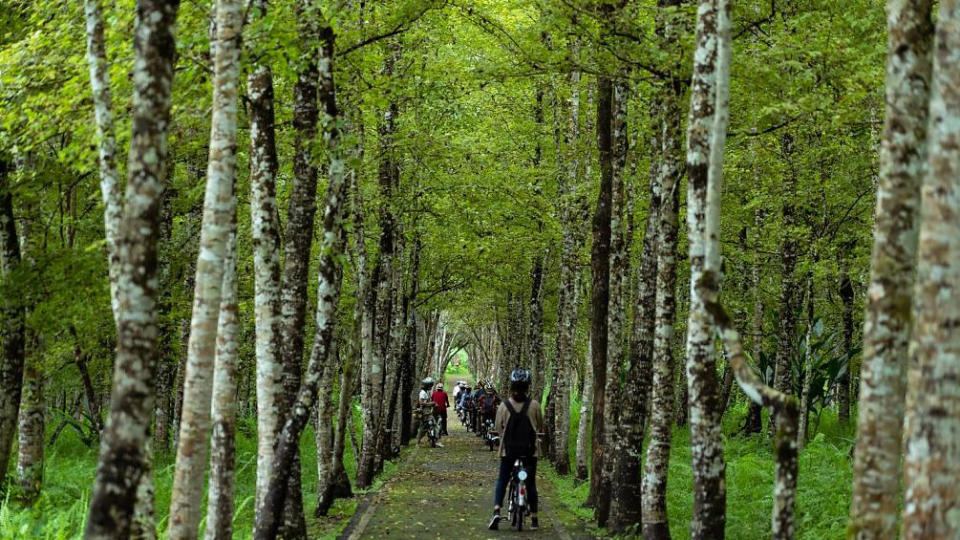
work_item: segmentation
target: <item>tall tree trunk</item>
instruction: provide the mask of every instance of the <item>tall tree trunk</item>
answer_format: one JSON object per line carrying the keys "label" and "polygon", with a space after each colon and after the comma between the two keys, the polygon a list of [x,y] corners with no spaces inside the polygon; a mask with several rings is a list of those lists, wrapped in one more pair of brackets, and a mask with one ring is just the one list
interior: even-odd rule
{"label": "tall tree trunk", "polygon": [[[761,294],[761,277],[762,265],[761,260],[754,260],[751,271],[751,285],[753,292],[753,311],[752,332],[753,336],[751,353],[755,362],[759,362],[762,354],[765,332],[763,298]],[[751,399],[748,405],[748,411],[742,430],[747,435],[761,433],[763,429],[762,422],[762,405]],[[759,251],[764,217],[764,211],[756,209],[754,219],[756,233],[754,241],[756,246],[754,253]],[[754,256],[759,259],[760,255],[758,253]]]}
{"label": "tall tree trunk", "polygon": [[109,424],[104,431],[85,533],[86,539],[130,537],[138,485],[145,473],[149,474],[148,446],[150,422],[153,409],[153,382],[157,355],[157,245],[161,199],[165,169],[175,42],[173,34],[179,0],[138,0],[135,47],[132,133],[128,166],[127,194],[120,229],[120,271],[117,277],[121,305]]}
{"label": "tall tree trunk", "polygon": [[[555,419],[554,464],[557,472],[564,475],[569,473],[570,383],[576,349],[576,333],[579,302],[579,275],[578,254],[582,237],[579,212],[586,209],[579,194],[581,181],[580,138],[580,71],[572,70],[569,77],[571,91],[566,146],[566,174],[559,177],[558,189],[560,198],[562,226],[562,242],[560,284],[562,302],[558,309],[557,356],[554,367],[556,374],[556,388],[550,391],[555,394]],[[571,45],[571,57],[578,57],[579,45],[575,43]]]}
{"label": "tall tree trunk", "polygon": [[[804,346],[805,350],[804,357],[804,379],[802,383],[800,401],[800,419],[798,429],[798,447],[801,451],[805,446],[808,439],[810,400],[814,370],[811,349],[814,321],[814,284],[812,271],[808,271],[806,281],[806,302],[807,326],[804,339]],[[816,263],[818,258],[816,248],[814,248],[813,262]]]}
{"label": "tall tree trunk", "polygon": [[[594,393],[594,383],[591,365],[587,364],[584,368],[584,379],[580,396],[579,421],[577,431],[575,454],[576,471],[575,476],[577,480],[584,481],[589,479],[588,460],[588,454],[590,450],[589,428],[590,422],[589,414],[592,409],[592,400]],[[587,358],[592,358],[589,344]]]}
{"label": "tall tree trunk", "polygon": [[44,395],[44,375],[42,351],[36,350],[25,364],[23,390],[19,416],[17,473],[23,502],[28,505],[32,504],[40,494],[43,485],[45,424],[44,415],[45,408]]}
{"label": "tall tree trunk", "polygon": [[591,259],[592,277],[591,306],[592,310],[591,329],[593,381],[592,426],[592,460],[590,500],[596,505],[603,489],[601,481],[604,461],[604,427],[605,393],[607,376],[608,328],[608,313],[610,292],[611,212],[613,185],[612,124],[613,102],[613,84],[608,76],[599,76],[597,83],[597,125],[596,130],[600,169],[600,186],[593,221],[593,242]]}
{"label": "tall tree trunk", "polygon": [[624,291],[627,284],[627,219],[625,181],[624,177],[628,145],[627,112],[629,88],[626,82],[619,79],[612,83],[611,152],[612,186],[611,201],[608,314],[608,345],[606,382],[604,390],[604,422],[603,444],[604,456],[596,499],[595,518],[600,526],[606,526],[610,511],[614,457],[613,451],[615,447],[618,430],[621,391],[620,378],[624,363]]}
{"label": "tall tree trunk", "polygon": [[341,370],[340,379],[340,392],[338,397],[337,422],[335,431],[333,456],[331,462],[331,474],[334,487],[333,496],[341,498],[352,497],[350,481],[344,466],[345,439],[353,434],[352,415],[351,409],[355,387],[354,383],[355,377],[355,361],[351,359],[345,360],[341,357],[339,366]]}
{"label": "tall tree trunk", "polygon": [[339,358],[338,341],[334,339],[331,345],[331,350],[326,360],[327,365],[320,383],[320,389],[316,411],[316,425],[315,438],[317,449],[317,467],[318,481],[317,485],[318,503],[315,513],[318,517],[326,515],[333,501],[334,482],[333,469],[334,441],[335,437],[334,428],[333,389],[336,375],[335,362]]}
{"label": "tall tree trunk", "polygon": [[93,98],[98,141],[98,159],[101,193],[104,206],[104,220],[111,294],[111,303],[115,322],[119,320],[119,301],[118,294],[119,258],[118,247],[122,214],[122,193],[116,161],[116,140],[114,132],[112,104],[101,0],[85,0],[85,10],[88,66]]}
{"label": "tall tree trunk", "polygon": [[[391,297],[388,325],[389,331],[383,338],[383,357],[385,358],[384,395],[381,426],[379,430],[380,446],[375,463],[375,471],[382,471],[383,461],[394,457],[394,441],[399,442],[395,428],[396,413],[399,400],[399,379],[400,363],[399,348],[401,344],[403,321],[401,308],[402,300],[401,274],[402,267],[399,255],[403,252],[402,243],[402,233],[397,234],[391,273],[388,277],[391,282],[388,292]],[[439,373],[440,381],[443,373]]]}
{"label": "tall tree trunk", "polygon": [[[630,360],[625,378],[626,382],[619,426],[620,432],[614,454],[615,458],[609,527],[614,531],[622,531],[630,526],[641,522],[641,451],[645,430],[652,375],[656,301],[660,211],[661,199],[661,178],[659,172],[659,134],[655,131],[651,146],[653,153],[651,157],[650,196],[639,267],[636,308],[631,335]],[[663,121],[656,110],[653,114],[656,126]]]}
{"label": "tall tree trunk", "polygon": [[[854,349],[854,311],[855,289],[849,273],[849,264],[845,259],[840,262],[840,280],[838,292],[842,302],[843,350],[848,355],[848,359],[853,357],[849,353]],[[847,368],[837,379],[838,420],[844,425],[848,425],[850,418],[850,404],[851,400],[850,389],[851,382],[850,371],[851,366],[849,362]]]}
{"label": "tall tree trunk", "polygon": [[[275,433],[278,428],[277,404],[282,400],[283,372],[280,344],[283,320],[281,316],[281,285],[280,240],[276,195],[277,155],[275,139],[274,96],[272,71],[268,65],[258,62],[253,66],[247,82],[250,103],[250,128],[251,150],[250,166],[251,212],[255,295],[254,299],[255,329],[257,428],[258,433],[257,448],[256,512],[261,507],[273,459],[274,438],[266,435]],[[260,18],[267,17],[265,0],[255,0],[251,7]]]}
{"label": "tall tree trunk", "polygon": [[402,381],[400,392],[401,400],[401,444],[406,446],[414,435],[412,428],[412,422],[413,404],[412,395],[416,388],[416,360],[414,356],[417,349],[417,335],[416,330],[417,320],[416,299],[419,289],[421,238],[419,232],[416,232],[411,255],[409,283],[404,301],[403,310],[405,317],[404,339],[401,353]]}
{"label": "tall tree trunk", "polygon": [[676,279],[680,164],[678,158],[680,143],[679,130],[678,83],[672,80],[662,99],[663,114],[661,144],[662,159],[661,172],[660,243],[658,248],[656,305],[651,402],[650,440],[646,455],[642,485],[642,531],[644,538],[655,540],[670,538],[667,516],[666,497],[667,478],[674,411],[674,380],[675,374],[673,348],[676,301],[675,295]]}
{"label": "tall tree trunk", "polygon": [[[394,137],[398,112],[398,104],[388,97],[388,104],[383,112],[379,129],[380,158],[378,166],[378,178],[382,201],[379,211],[380,231],[379,256],[372,273],[368,303],[372,312],[369,317],[372,347],[364,373],[364,393],[371,398],[364,406],[375,410],[365,410],[362,450],[358,462],[356,482],[358,488],[365,489],[371,484],[381,459],[380,452],[385,423],[384,404],[392,396],[385,393],[384,385],[388,383],[392,367],[388,353],[392,324],[392,304],[394,300],[392,275],[396,252],[396,221],[392,207],[392,198],[399,179],[398,164],[394,155]],[[393,76],[395,63],[399,56],[399,44],[393,43],[385,52],[383,75],[388,78]]]}
{"label": "tall tree trunk", "polygon": [[[296,399],[301,382],[301,366],[303,359],[309,265],[314,228],[318,169],[311,159],[312,145],[317,136],[318,108],[318,73],[317,56],[319,21],[318,7],[308,0],[299,0],[296,7],[300,22],[299,33],[302,49],[300,57],[301,64],[294,90],[294,179],[288,204],[281,292],[281,355],[283,367],[283,396],[276,413],[279,423]],[[280,535],[285,538],[306,538],[306,528],[302,498],[300,456],[297,447],[291,469]]]}
{"label": "tall tree trunk", "polygon": [[746,362],[739,335],[718,299],[720,270],[719,243],[719,221],[721,205],[723,153],[725,142],[728,110],[729,60],[731,52],[731,10],[728,0],[718,0],[716,12],[717,57],[717,113],[714,122],[711,143],[706,204],[706,231],[707,244],[702,276],[691,293],[702,301],[704,311],[710,315],[722,338],[728,354],[730,365],[748,397],[770,408],[776,417],[774,502],[772,522],[772,538],[788,540],[794,537],[794,505],[797,477],[797,400],[786,393],[779,392],[763,384]]}
{"label": "tall tree trunk", "polygon": [[340,138],[339,120],[333,74],[334,44],[335,37],[332,28],[323,24],[319,30],[321,44],[318,63],[320,95],[324,111],[323,135],[330,161],[326,201],[322,216],[319,270],[317,292],[316,329],[310,359],[296,401],[292,406],[276,441],[276,451],[267,489],[261,506],[254,537],[258,540],[269,540],[277,537],[289,482],[290,468],[294,462],[300,436],[309,419],[332,342],[340,291],[339,257],[345,240],[343,225],[343,212],[347,192],[346,157]]}
{"label": "tall tree trunk", "polygon": [[213,378],[211,448],[206,527],[205,540],[225,540],[233,538],[234,494],[237,400],[237,363],[240,332],[240,323],[238,315],[236,270],[237,262],[236,239],[236,196],[232,201],[234,219],[231,226],[224,262],[222,294],[218,325],[217,344]]}
{"label": "tall tree trunk", "polygon": [[[706,266],[719,270],[719,210],[708,205],[708,182],[719,191],[719,178],[714,181],[711,161],[714,148],[718,142],[717,131],[726,131],[726,98],[723,94],[728,91],[728,80],[724,80],[718,43],[718,11],[725,8],[725,0],[699,0],[690,105],[688,120],[686,163],[688,177],[687,210],[690,269],[690,303],[688,313],[686,349],[686,389],[690,414],[692,468],[694,479],[694,510],[691,525],[691,539],[723,539],[725,531],[725,462],[723,456],[723,440],[720,422],[722,412],[714,351],[714,331],[701,299],[696,292],[697,284]],[[710,208],[717,214],[712,222],[708,214]],[[722,160],[722,146],[718,150]]]}
{"label": "tall tree trunk", "polygon": [[711,315],[722,337],[731,367],[735,372],[740,386],[749,398],[771,409],[771,414],[776,416],[776,433],[774,443],[774,500],[772,516],[772,539],[777,540],[793,540],[795,531],[794,506],[798,473],[797,452],[798,405],[795,397],[778,391],[764,384],[747,362],[739,334],[734,327],[731,319],[719,302],[717,296],[719,285],[714,269],[706,269],[700,281],[700,294],[703,299],[705,308]]}
{"label": "tall tree trunk", "polygon": [[[101,193],[104,206],[104,221],[111,295],[111,304],[114,322],[119,326],[120,316],[120,287],[119,283],[121,258],[119,254],[123,213],[122,189],[116,162],[116,141],[113,123],[112,103],[104,29],[102,2],[98,0],[85,0],[85,7],[88,68],[94,104],[95,120],[98,138],[98,159]],[[142,485],[137,491],[145,497],[137,501],[135,509],[135,527],[149,538],[155,537],[155,524],[153,520],[153,489],[150,453],[146,461],[148,473],[141,476]],[[162,451],[167,449],[167,418],[161,418],[164,422],[162,432]],[[94,424],[102,431],[102,425],[98,416]],[[170,407],[166,404],[164,411],[169,411]]]}
{"label": "tall tree trunk", "polygon": [[243,13],[240,0],[217,0],[213,92],[213,104],[206,188],[199,251],[196,266],[195,290],[186,370],[184,382],[184,395],[171,500],[169,538],[193,539],[198,537],[203,495],[203,475],[198,473],[206,465],[209,436],[214,365],[216,354],[226,251],[236,219],[235,185],[236,175],[238,83],[240,70],[240,43]]}
{"label": "tall tree trunk", "polygon": [[378,420],[382,390],[383,365],[374,339],[375,328],[375,295],[372,289],[372,276],[361,272],[358,276],[358,303],[362,303],[361,312],[361,337],[360,341],[361,351],[361,399],[363,411],[363,448],[358,456],[358,466],[355,481],[358,489],[366,489],[372,482],[375,456],[373,446],[376,442],[376,424]]}
{"label": "tall tree trunk", "polygon": [[886,71],[886,115],[881,150],[880,175],[875,212],[874,237],[866,299],[861,376],[854,463],[853,497],[850,511],[853,535],[858,540],[878,540],[896,537],[900,484],[900,464],[906,370],[913,298],[920,202],[920,187],[927,170],[927,149],[928,105],[933,43],[932,0],[888,0],[888,53]]}
{"label": "tall tree trunk", "polygon": [[529,305],[529,321],[528,332],[529,356],[528,365],[531,371],[534,383],[531,387],[531,395],[536,399],[538,403],[542,403],[546,366],[543,343],[543,306],[545,285],[544,272],[544,260],[548,254],[536,254],[531,273],[531,293]]}
{"label": "tall tree trunk", "polygon": [[[190,318],[184,315],[179,322],[179,335],[180,335],[177,365],[174,376],[174,386],[173,431],[173,444],[174,448],[178,447],[180,422],[182,413],[184,384],[189,347],[190,331]],[[195,274],[193,270],[195,261],[185,273],[184,280],[184,288],[190,295],[191,301],[194,290],[194,280]]]}
{"label": "tall tree trunk", "polygon": [[[13,441],[16,430],[21,400],[25,359],[25,313],[21,300],[12,295],[4,298],[2,309],[2,347],[3,355],[0,359],[0,412],[0,468],[5,472],[10,459]],[[0,276],[6,284],[12,279],[14,272],[21,263],[21,250],[16,228],[11,189],[12,184],[9,180],[10,171],[8,163],[0,161]],[[5,492],[6,474],[0,474],[0,496]]]}
{"label": "tall tree trunk", "polygon": [[907,380],[906,411],[904,426],[904,490],[901,537],[905,540],[960,537],[960,482],[960,389],[960,301],[960,151],[960,64],[956,61],[960,50],[960,1],[941,1],[937,18],[930,98],[929,151],[928,171],[921,188],[921,208],[912,341]]}

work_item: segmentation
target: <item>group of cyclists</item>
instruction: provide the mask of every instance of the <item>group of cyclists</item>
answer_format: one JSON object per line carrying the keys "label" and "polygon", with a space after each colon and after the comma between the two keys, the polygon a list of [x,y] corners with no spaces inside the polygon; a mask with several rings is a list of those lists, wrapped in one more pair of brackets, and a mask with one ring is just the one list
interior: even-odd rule
{"label": "group of cyclists", "polygon": [[[537,513],[538,495],[536,484],[536,466],[541,454],[540,438],[543,432],[544,421],[539,403],[529,395],[531,375],[527,369],[517,368],[511,372],[509,380],[509,395],[503,400],[489,381],[479,381],[474,389],[464,381],[459,381],[453,389],[453,401],[458,415],[466,428],[482,437],[493,447],[497,446],[500,459],[498,475],[494,490],[493,513],[488,528],[495,531],[499,528],[501,507],[509,486],[510,494],[508,506],[514,526],[520,530],[524,514],[530,515],[530,529],[539,529]],[[421,418],[418,444],[430,430],[439,427],[439,435],[447,435],[447,409],[451,405],[442,384],[429,377],[423,379],[419,399]],[[491,442],[491,435],[496,436],[495,443]],[[444,446],[436,440],[436,446]],[[518,499],[521,506],[517,510]]]}
{"label": "group of cyclists", "polygon": [[459,382],[454,393],[457,412],[464,426],[470,431],[487,440],[490,429],[494,422],[497,409],[501,403],[501,399],[491,382],[480,380],[474,389],[465,382]]}
{"label": "group of cyclists", "polygon": [[432,376],[423,379],[418,398],[418,415],[420,419],[417,442],[418,446],[425,436],[429,437],[432,446],[443,447],[443,444],[439,442],[439,437],[447,435],[447,410],[450,404],[442,382],[436,384]]}

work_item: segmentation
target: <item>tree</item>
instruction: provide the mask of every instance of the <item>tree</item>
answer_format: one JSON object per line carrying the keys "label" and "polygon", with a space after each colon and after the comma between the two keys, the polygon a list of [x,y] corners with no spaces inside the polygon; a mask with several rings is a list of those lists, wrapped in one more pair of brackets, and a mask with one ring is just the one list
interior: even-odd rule
{"label": "tree", "polygon": [[861,540],[891,538],[896,536],[906,362],[910,330],[920,202],[920,187],[927,169],[927,147],[926,138],[933,41],[931,1],[888,1],[888,30],[889,54],[887,59],[886,114],[881,151],[881,166],[876,205],[874,235],[864,328],[864,344],[854,461],[854,479],[851,518],[856,537]]}
{"label": "tree", "polygon": [[237,110],[242,10],[239,1],[219,0],[216,4],[216,36],[214,52],[213,108],[207,178],[199,253],[196,265],[195,292],[184,386],[184,402],[182,410],[171,503],[170,538],[197,538],[201,516],[203,477],[196,472],[202,470],[207,460],[214,372],[224,276],[225,258],[236,221],[236,206],[234,190],[236,180]]}
{"label": "tree", "polygon": [[117,350],[108,424],[104,431],[85,535],[87,539],[130,536],[134,503],[140,479],[149,468],[146,452],[153,401],[152,383],[154,376],[157,347],[156,279],[157,256],[156,248],[160,201],[166,169],[167,137],[175,45],[173,30],[179,5],[178,0],[138,0],[137,5],[132,136],[129,155],[127,191],[120,231],[120,267],[118,283],[121,312],[118,324]]}
{"label": "tree", "polygon": [[695,288],[705,268],[710,267],[719,271],[719,208],[708,208],[708,185],[719,192],[719,175],[713,183],[708,182],[710,175],[722,171],[722,165],[717,165],[717,171],[711,170],[714,146],[720,142],[718,162],[722,163],[722,140],[718,140],[718,133],[725,137],[729,87],[729,80],[720,80],[721,76],[729,77],[729,66],[720,66],[718,15],[720,9],[728,9],[725,2],[714,0],[701,0],[698,7],[691,98],[688,120],[686,166],[688,176],[687,211],[690,269],[690,299],[686,351],[686,376],[690,414],[691,448],[694,478],[694,513],[690,536],[695,539],[722,539],[724,535],[726,511],[725,467],[720,419],[722,414],[714,353],[714,330]]}
{"label": "tree", "polygon": [[[650,440],[646,453],[641,491],[642,497],[642,536],[655,540],[670,538],[666,501],[667,476],[673,421],[674,367],[673,346],[676,311],[677,248],[679,193],[681,170],[678,155],[680,145],[679,126],[679,83],[675,75],[663,82],[660,127],[660,172],[661,200],[659,222],[659,243],[657,257],[656,301],[651,401]],[[676,44],[678,28],[674,9],[680,2],[662,1],[657,4],[663,11],[663,48],[672,52]]]}
{"label": "tree", "polygon": [[[25,315],[22,303],[14,296],[4,295],[3,308],[3,354],[0,366],[0,430],[0,463],[4,464],[4,468],[9,461],[14,435],[16,431],[22,392],[26,340],[25,333]],[[16,273],[21,263],[21,251],[13,207],[12,186],[10,179],[11,167],[7,161],[0,161],[0,257],[0,274],[6,286],[16,278]],[[5,473],[0,480],[0,490],[5,491]]]}
{"label": "tree", "polygon": [[621,393],[620,378],[625,359],[624,350],[625,306],[624,295],[628,273],[627,240],[627,205],[625,187],[625,170],[629,136],[626,118],[630,91],[629,86],[623,79],[612,82],[611,148],[612,164],[611,224],[608,323],[608,351],[605,393],[604,426],[604,448],[606,452],[597,494],[595,517],[601,526],[606,526],[609,515],[614,461],[613,451],[617,443],[619,416],[619,408],[613,405],[620,403]]}
{"label": "tree", "polygon": [[710,143],[708,183],[706,190],[704,235],[706,239],[703,272],[693,291],[702,301],[704,310],[710,315],[722,338],[731,368],[735,373],[741,387],[750,399],[771,408],[776,418],[774,503],[772,521],[772,538],[777,539],[792,540],[794,536],[794,503],[797,481],[797,440],[798,412],[796,398],[765,385],[747,364],[740,337],[727,313],[718,300],[720,271],[719,232],[724,150],[728,118],[729,69],[731,50],[731,9],[727,0],[722,0],[716,4],[716,111]]}
{"label": "tree", "polygon": [[[579,308],[579,274],[578,255],[582,242],[581,214],[587,210],[579,193],[580,187],[581,161],[578,157],[580,141],[579,109],[580,101],[580,71],[572,70],[569,76],[571,90],[567,134],[566,174],[560,173],[558,184],[558,193],[561,207],[562,243],[558,308],[557,355],[554,365],[556,386],[550,390],[555,396],[555,467],[560,474],[569,474],[570,380],[575,363],[577,319]],[[575,43],[571,48],[571,54],[576,55],[579,49]]]}
{"label": "tree", "polygon": [[960,2],[940,2],[936,25],[936,41],[930,87],[929,162],[922,186],[916,285],[914,299],[915,314],[910,349],[911,355],[907,379],[906,415],[904,423],[904,492],[901,536],[906,540],[925,538],[950,538],[960,536],[960,523],[956,518],[960,489],[956,480],[960,472],[960,448],[957,434],[960,430],[960,365],[957,360],[960,349],[960,332],[957,293],[960,282],[960,160],[960,150],[956,143],[960,134],[960,68],[955,60],[960,48]]}
{"label": "tree", "polygon": [[[224,259],[223,282],[217,336],[217,346],[214,366],[211,413],[211,452],[205,539],[210,540],[225,540],[233,537],[236,436],[238,351],[240,328],[238,312],[236,267],[237,263],[236,230],[236,219],[233,220]],[[232,202],[234,218],[236,215],[236,197]]]}
{"label": "tree", "polygon": [[269,483],[262,501],[254,538],[265,540],[276,537],[280,524],[281,514],[288,487],[290,468],[295,460],[300,435],[307,422],[315,401],[326,358],[330,351],[336,320],[336,307],[340,297],[339,257],[345,239],[342,221],[347,189],[345,153],[340,138],[339,120],[333,74],[334,44],[335,36],[332,29],[324,24],[319,31],[321,45],[318,66],[320,95],[324,113],[323,136],[330,159],[327,195],[322,217],[321,256],[318,283],[315,337],[309,363],[296,400],[286,418],[276,442],[276,454],[270,473]]}
{"label": "tree", "polygon": [[119,228],[122,216],[122,195],[116,161],[116,140],[114,135],[112,101],[104,36],[104,27],[101,0],[85,0],[86,33],[87,37],[87,59],[94,104],[95,119],[98,137],[98,158],[101,193],[104,205],[104,219],[111,292],[111,303],[115,320],[119,321],[119,303],[117,279],[119,270],[118,242],[120,235]]}
{"label": "tree", "polygon": [[591,361],[593,377],[592,418],[592,442],[591,499],[596,505],[603,488],[601,483],[604,456],[605,416],[605,395],[607,375],[608,329],[608,316],[610,292],[611,213],[613,185],[612,122],[613,110],[613,82],[608,76],[600,76],[597,81],[596,133],[600,167],[600,187],[593,217],[593,241],[591,257],[592,282],[591,295]]}
{"label": "tree", "polygon": [[[638,281],[636,307],[631,334],[629,364],[625,378],[626,382],[615,455],[615,460],[611,500],[610,528],[619,531],[641,522],[641,454],[648,411],[652,375],[655,322],[661,193],[660,165],[658,159],[660,151],[659,136],[655,130],[651,140],[652,151],[648,209],[638,271]],[[662,122],[655,108],[652,114],[656,126]]]}
{"label": "tree", "polygon": [[[251,103],[250,122],[251,155],[250,162],[251,215],[254,262],[255,300],[257,428],[259,433],[273,433],[278,428],[274,405],[279,402],[283,379],[280,345],[281,334],[280,257],[280,242],[276,195],[276,178],[278,165],[275,135],[273,76],[269,65],[261,61],[254,65],[248,77],[249,98]],[[273,439],[265,436],[257,440],[257,472],[256,499],[258,512],[267,485],[273,454]],[[250,5],[262,21],[266,16],[266,2],[258,0]]]}

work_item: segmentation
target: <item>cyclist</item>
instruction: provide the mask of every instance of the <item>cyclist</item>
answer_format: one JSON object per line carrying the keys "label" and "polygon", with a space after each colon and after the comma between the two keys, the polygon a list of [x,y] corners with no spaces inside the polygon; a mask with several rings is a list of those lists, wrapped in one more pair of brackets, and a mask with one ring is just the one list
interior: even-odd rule
{"label": "cyclist", "polygon": [[[420,423],[417,441],[418,447],[423,438],[427,433],[429,416],[434,414],[434,403],[431,397],[430,392],[434,385],[435,380],[431,377],[426,377],[422,382],[422,386],[418,396],[418,409],[420,416]],[[444,447],[438,440],[436,445],[440,447]]]}
{"label": "cyclist", "polygon": [[470,422],[470,430],[474,432],[478,437],[481,433],[480,428],[482,423],[481,420],[481,408],[486,392],[486,383],[482,379],[478,384],[476,389],[473,394],[473,407]]}
{"label": "cyclist", "polygon": [[460,393],[463,389],[465,382],[463,381],[458,381],[455,385],[452,391],[452,400],[455,406],[455,408],[458,403],[458,398]]}
{"label": "cyclist", "polygon": [[431,394],[431,399],[434,404],[434,414],[440,418],[441,435],[447,436],[447,410],[449,407],[449,399],[444,389],[443,382],[436,384],[436,390]]}
{"label": "cyclist", "polygon": [[484,396],[481,406],[482,423],[488,420],[495,420],[497,409],[500,403],[500,399],[496,391],[491,385]]}
{"label": "cyclist", "polygon": [[541,454],[540,442],[538,435],[543,432],[543,418],[539,403],[528,395],[531,377],[530,372],[522,368],[515,368],[510,376],[510,397],[502,402],[496,412],[495,429],[501,434],[500,445],[500,466],[494,494],[494,510],[489,526],[489,530],[497,530],[499,526],[500,510],[515,460],[521,459],[528,473],[527,487],[531,517],[531,529],[539,529],[539,524],[537,514],[538,494],[535,481],[537,460]]}

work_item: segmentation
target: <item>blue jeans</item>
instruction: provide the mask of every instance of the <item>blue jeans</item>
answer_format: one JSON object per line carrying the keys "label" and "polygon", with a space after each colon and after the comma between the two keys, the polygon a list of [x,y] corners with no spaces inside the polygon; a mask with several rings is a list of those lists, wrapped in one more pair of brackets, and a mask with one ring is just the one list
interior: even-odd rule
{"label": "blue jeans", "polygon": [[[500,462],[498,478],[495,486],[494,501],[494,506],[502,506],[507,487],[511,479],[511,475],[516,458],[501,457]],[[531,513],[536,513],[538,506],[538,494],[536,484],[536,476],[537,458],[528,458],[521,458],[528,474],[526,485],[530,509]]]}

